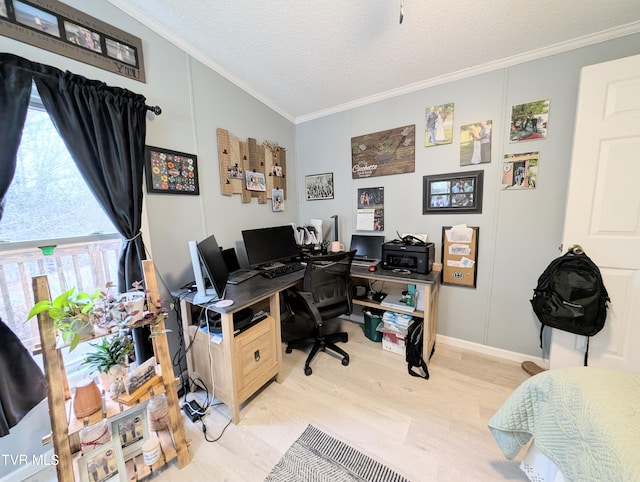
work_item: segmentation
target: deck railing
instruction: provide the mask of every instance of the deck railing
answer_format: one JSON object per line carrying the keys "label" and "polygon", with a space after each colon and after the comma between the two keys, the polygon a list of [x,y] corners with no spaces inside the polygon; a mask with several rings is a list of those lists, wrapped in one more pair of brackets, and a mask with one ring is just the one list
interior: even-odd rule
{"label": "deck railing", "polygon": [[52,298],[73,287],[89,292],[102,287],[109,281],[117,282],[118,259],[121,245],[120,239],[105,239],[73,244],[58,245],[51,255],[44,255],[40,248],[1,249],[0,257],[0,317],[18,336],[24,342],[30,342],[38,337],[36,318],[29,323],[24,323],[29,310],[34,303],[31,277],[44,274],[48,276]]}

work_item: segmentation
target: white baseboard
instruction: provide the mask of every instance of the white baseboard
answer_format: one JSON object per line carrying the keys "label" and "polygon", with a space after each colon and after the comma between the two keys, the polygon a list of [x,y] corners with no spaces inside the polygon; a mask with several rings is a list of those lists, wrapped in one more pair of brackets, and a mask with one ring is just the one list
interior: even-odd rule
{"label": "white baseboard", "polygon": [[543,368],[548,369],[549,367],[549,361],[542,358],[520,353],[497,348],[468,341],[437,334],[436,337],[436,344],[441,343],[453,346],[471,351],[520,363],[524,361],[531,361]]}

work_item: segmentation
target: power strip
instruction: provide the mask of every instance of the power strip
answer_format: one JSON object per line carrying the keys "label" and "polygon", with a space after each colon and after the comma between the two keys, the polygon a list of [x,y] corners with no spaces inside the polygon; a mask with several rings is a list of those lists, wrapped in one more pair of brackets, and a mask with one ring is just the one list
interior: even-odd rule
{"label": "power strip", "polygon": [[204,413],[202,408],[195,399],[185,403],[182,408],[192,422],[194,422],[200,419]]}

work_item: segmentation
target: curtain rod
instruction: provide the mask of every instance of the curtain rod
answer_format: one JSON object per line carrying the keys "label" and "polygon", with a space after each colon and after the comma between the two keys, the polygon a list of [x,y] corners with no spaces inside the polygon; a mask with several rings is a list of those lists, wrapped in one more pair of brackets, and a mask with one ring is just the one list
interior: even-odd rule
{"label": "curtain rod", "polygon": [[147,105],[145,106],[146,110],[150,111],[156,115],[160,115],[162,112],[160,106],[149,106]]}

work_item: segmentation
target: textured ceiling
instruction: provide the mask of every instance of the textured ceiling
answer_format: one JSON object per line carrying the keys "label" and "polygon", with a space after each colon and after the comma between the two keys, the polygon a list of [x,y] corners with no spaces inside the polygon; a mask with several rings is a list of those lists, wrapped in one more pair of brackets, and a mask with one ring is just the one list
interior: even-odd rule
{"label": "textured ceiling", "polygon": [[401,0],[108,0],[113,4],[148,26],[291,120],[299,122],[380,98],[546,54],[640,31],[640,0],[540,0],[529,2],[506,0],[452,0],[403,0],[404,21],[399,23]]}

